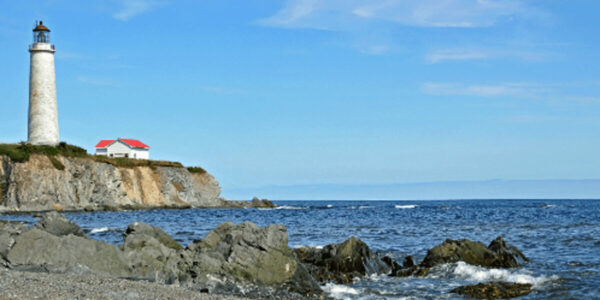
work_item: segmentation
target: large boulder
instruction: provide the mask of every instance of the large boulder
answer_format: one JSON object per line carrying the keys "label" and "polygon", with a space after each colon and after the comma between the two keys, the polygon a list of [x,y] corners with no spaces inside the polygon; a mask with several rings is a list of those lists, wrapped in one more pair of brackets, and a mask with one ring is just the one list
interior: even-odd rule
{"label": "large boulder", "polygon": [[27,230],[26,226],[22,223],[0,220],[0,265],[5,267],[9,265],[7,261],[6,262],[6,257],[11,248],[14,246],[16,236]]}
{"label": "large boulder", "polygon": [[183,247],[158,227],[154,227],[144,223],[137,222],[128,226],[124,236],[124,242],[121,248],[131,270],[131,276],[134,278],[171,284],[178,281],[179,273],[178,265],[180,260],[179,252],[183,251]]}
{"label": "large boulder", "polygon": [[65,216],[55,211],[47,213],[43,215],[35,227],[57,236],[65,236],[71,234],[78,236],[85,237],[84,231],[75,223],[71,221],[67,220]]}
{"label": "large boulder", "polygon": [[494,268],[508,268],[519,267],[521,262],[528,261],[526,257],[516,248],[512,246],[507,246],[502,237],[497,237],[487,248],[483,243],[471,241],[466,239],[458,240],[454,240],[448,239],[441,244],[429,250],[426,256],[419,266],[429,268],[439,264],[452,263],[462,261],[468,264],[485,267]]}
{"label": "large boulder", "polygon": [[125,241],[128,237],[137,236],[146,236],[151,237],[155,239],[165,246],[177,251],[185,249],[169,235],[159,228],[140,222],[136,222],[129,225],[124,234]]}
{"label": "large boulder", "polygon": [[295,254],[299,261],[305,264],[312,276],[320,282],[333,281],[337,283],[349,283],[356,277],[377,273],[378,274],[390,272],[390,266],[373,253],[365,243],[356,237],[353,237],[341,243],[327,245],[322,248],[306,247],[298,248],[294,250]]}
{"label": "large boulder", "polygon": [[320,293],[321,291],[317,284],[302,265],[298,263],[288,245],[287,229],[281,225],[273,225],[265,227],[259,227],[253,223],[247,222],[237,225],[227,222],[222,224],[206,235],[204,239],[192,243],[184,253],[184,259],[179,267],[187,274],[186,279],[191,280],[196,283],[209,286],[214,282],[232,281],[237,283],[263,286],[286,287],[292,291],[307,295]]}
{"label": "large boulder", "polygon": [[54,272],[63,273],[92,273],[117,277],[130,277],[130,270],[122,253],[116,246],[102,242],[74,235],[58,236],[33,228],[15,237],[14,244],[5,257],[13,269]]}
{"label": "large boulder", "polygon": [[481,283],[474,285],[463,286],[453,289],[451,292],[464,295],[470,298],[487,299],[500,299],[520,297],[529,294],[532,290],[532,284],[513,283],[503,282],[490,282],[486,283]]}

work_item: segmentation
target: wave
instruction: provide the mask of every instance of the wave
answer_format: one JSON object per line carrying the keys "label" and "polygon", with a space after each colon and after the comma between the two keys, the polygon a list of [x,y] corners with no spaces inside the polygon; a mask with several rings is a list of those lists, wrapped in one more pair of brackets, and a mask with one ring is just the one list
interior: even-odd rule
{"label": "wave", "polygon": [[323,249],[324,246],[322,245],[312,245],[308,246],[302,245],[294,245],[296,246],[292,246],[292,248],[297,249],[306,247],[311,248],[319,249]]}
{"label": "wave", "polygon": [[548,204],[546,205],[542,205],[541,208],[552,208],[557,206],[552,204]]}
{"label": "wave", "polygon": [[412,209],[418,207],[418,205],[395,205],[395,208],[398,209]]}
{"label": "wave", "polygon": [[354,288],[348,286],[330,283],[325,284],[327,285],[321,287],[323,291],[327,293],[331,297],[335,299],[347,299],[351,297],[351,296],[355,296],[360,294],[360,291]]}
{"label": "wave", "polygon": [[88,231],[90,232],[87,233],[93,234],[105,232],[110,231],[121,231],[121,230],[117,228],[105,227],[102,227],[98,228],[94,228]]}
{"label": "wave", "polygon": [[310,207],[306,206],[279,206],[274,209],[279,210],[297,210],[306,209],[310,209]]}
{"label": "wave", "polygon": [[538,286],[547,281],[557,280],[558,276],[554,275],[550,277],[544,276],[534,276],[526,270],[513,271],[505,269],[489,269],[467,264],[461,261],[455,264],[450,264],[449,268],[453,268],[450,274],[462,280],[478,282],[498,281],[502,281],[520,283],[527,283]]}

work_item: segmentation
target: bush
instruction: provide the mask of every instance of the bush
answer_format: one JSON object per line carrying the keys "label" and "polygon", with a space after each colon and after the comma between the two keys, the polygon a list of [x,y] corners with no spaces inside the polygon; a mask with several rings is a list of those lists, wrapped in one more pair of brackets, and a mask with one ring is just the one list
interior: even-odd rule
{"label": "bush", "polygon": [[194,173],[203,174],[208,172],[204,169],[200,167],[196,167],[198,166],[194,167],[188,167],[187,169],[190,173]]}

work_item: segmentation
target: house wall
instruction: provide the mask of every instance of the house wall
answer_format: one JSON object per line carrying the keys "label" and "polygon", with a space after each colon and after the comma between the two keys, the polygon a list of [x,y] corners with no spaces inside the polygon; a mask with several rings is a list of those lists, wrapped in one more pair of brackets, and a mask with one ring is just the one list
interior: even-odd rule
{"label": "house wall", "polygon": [[107,154],[107,149],[105,148],[96,148],[96,150],[95,154],[98,155],[102,155],[106,156]]}
{"label": "house wall", "polygon": [[131,149],[131,153],[130,157],[138,159],[149,159],[149,151],[148,149],[138,148],[133,148],[135,149]]}
{"label": "house wall", "polygon": [[149,149],[137,148],[131,148],[124,143],[120,141],[116,141],[116,142],[112,144],[105,148],[96,149],[96,155],[104,155],[110,157],[126,157],[126,153],[128,158],[141,159],[149,159]]}

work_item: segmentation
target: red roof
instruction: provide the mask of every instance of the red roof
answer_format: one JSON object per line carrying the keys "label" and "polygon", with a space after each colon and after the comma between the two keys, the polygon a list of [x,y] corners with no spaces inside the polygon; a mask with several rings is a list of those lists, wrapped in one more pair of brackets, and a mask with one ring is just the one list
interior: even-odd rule
{"label": "red roof", "polygon": [[104,148],[113,143],[116,140],[102,140],[94,147],[97,148]]}
{"label": "red roof", "polygon": [[[131,147],[138,148],[145,148],[149,149],[150,147],[147,145],[138,140],[134,139],[117,139],[119,140]],[[105,148],[116,141],[117,140],[102,140],[94,147],[97,148]]]}

